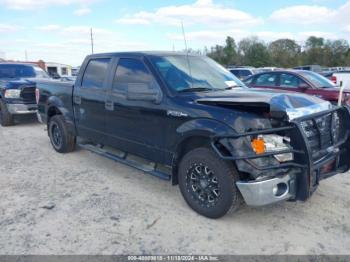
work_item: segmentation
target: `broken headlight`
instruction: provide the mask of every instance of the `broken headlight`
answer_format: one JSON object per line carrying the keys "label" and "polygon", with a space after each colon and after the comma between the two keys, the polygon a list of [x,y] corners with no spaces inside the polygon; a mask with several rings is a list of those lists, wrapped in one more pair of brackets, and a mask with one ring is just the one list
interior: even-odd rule
{"label": "broken headlight", "polygon": [[[252,147],[254,151],[256,154],[260,154],[274,152],[283,151],[292,149],[290,145],[289,146],[290,141],[290,138],[277,135],[259,135],[258,137],[254,138],[251,142]],[[292,161],[293,159],[293,153],[285,153],[281,154],[277,154],[273,156],[280,162]]]}

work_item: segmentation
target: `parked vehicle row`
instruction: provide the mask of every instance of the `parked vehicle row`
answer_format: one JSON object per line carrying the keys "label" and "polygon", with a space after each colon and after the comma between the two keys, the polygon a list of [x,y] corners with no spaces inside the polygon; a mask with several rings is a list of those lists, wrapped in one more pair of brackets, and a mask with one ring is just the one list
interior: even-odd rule
{"label": "parked vehicle row", "polygon": [[[26,113],[35,113],[38,108],[38,119],[47,125],[48,134],[54,150],[60,153],[68,153],[74,150],[77,144],[100,155],[129,165],[178,185],[187,204],[198,213],[209,218],[219,218],[229,211],[238,209],[243,201],[250,206],[262,206],[285,200],[307,200],[317,188],[322,179],[348,171],[350,167],[348,162],[350,145],[349,137],[350,115],[347,107],[334,105],[316,96],[321,96],[335,104],[337,95],[333,83],[313,72],[299,71],[274,71],[256,74],[245,80],[251,89],[231,73],[208,57],[170,52],[125,52],[91,55],[86,58],[75,80],[59,81],[50,79],[44,74],[40,78],[32,65],[4,65],[0,72],[2,125],[11,124],[13,115],[23,110],[10,111],[15,108],[25,108]],[[348,103],[349,97],[346,92],[343,102]],[[286,92],[294,88],[300,93]]]}
{"label": "parked vehicle row", "polygon": [[[256,74],[243,81],[249,86],[256,88],[261,88],[276,89],[280,90],[297,92],[315,96],[319,97],[330,102],[335,105],[338,103],[339,93],[339,88],[331,81],[317,73],[311,71],[297,70],[283,70],[271,72]],[[350,90],[345,90],[342,99],[343,104],[350,105]]]}

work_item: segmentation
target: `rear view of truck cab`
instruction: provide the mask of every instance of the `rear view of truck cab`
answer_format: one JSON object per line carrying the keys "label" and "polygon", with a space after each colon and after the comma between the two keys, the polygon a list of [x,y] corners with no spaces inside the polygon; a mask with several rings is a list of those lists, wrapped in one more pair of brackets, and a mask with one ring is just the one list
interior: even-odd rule
{"label": "rear view of truck cab", "polygon": [[[54,149],[60,153],[67,153],[74,150],[76,141],[81,140],[89,141],[89,149],[98,154],[135,167],[145,172],[171,181],[173,185],[178,185],[185,200],[190,207],[201,215],[212,218],[219,218],[230,210],[236,210],[242,201],[251,206],[262,206],[285,200],[307,200],[322,179],[349,170],[349,132],[350,116],[347,107],[334,107],[327,101],[303,94],[270,90],[246,88],[243,83],[228,71],[208,57],[170,52],[126,52],[92,55],[85,59],[75,84],[49,81],[38,82],[37,86],[40,92],[38,108],[42,120],[47,124],[49,137]],[[130,154],[146,160],[152,164],[147,167],[128,160]],[[118,154],[113,153],[118,148]]]}

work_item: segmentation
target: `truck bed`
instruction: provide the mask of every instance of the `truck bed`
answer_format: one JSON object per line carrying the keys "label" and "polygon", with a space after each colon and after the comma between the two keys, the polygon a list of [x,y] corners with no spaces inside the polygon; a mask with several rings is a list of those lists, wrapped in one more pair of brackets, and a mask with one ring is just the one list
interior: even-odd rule
{"label": "truck bed", "polygon": [[74,82],[64,82],[57,80],[43,80],[37,82],[37,87],[40,91],[40,99],[38,105],[38,111],[41,116],[42,121],[46,123],[47,119],[47,114],[46,110],[50,109],[50,103],[54,102],[55,99],[59,100],[62,108],[59,108],[63,114],[67,114],[68,118],[74,119],[72,113],[73,115],[73,103],[72,99],[73,95],[73,90]]}

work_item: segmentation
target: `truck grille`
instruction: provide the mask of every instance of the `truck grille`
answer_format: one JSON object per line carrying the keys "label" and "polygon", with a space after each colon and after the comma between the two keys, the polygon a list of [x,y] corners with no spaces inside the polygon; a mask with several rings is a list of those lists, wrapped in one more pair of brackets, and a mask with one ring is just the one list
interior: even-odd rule
{"label": "truck grille", "polygon": [[341,137],[341,130],[344,130],[341,126],[341,120],[337,112],[334,112],[314,119],[306,120],[301,122],[301,126],[307,138],[312,154],[314,161],[321,158],[328,153],[320,151],[326,149],[337,143]]}
{"label": "truck grille", "polygon": [[23,102],[28,103],[36,104],[35,89],[35,87],[23,87],[21,93],[21,97],[23,100]]}

